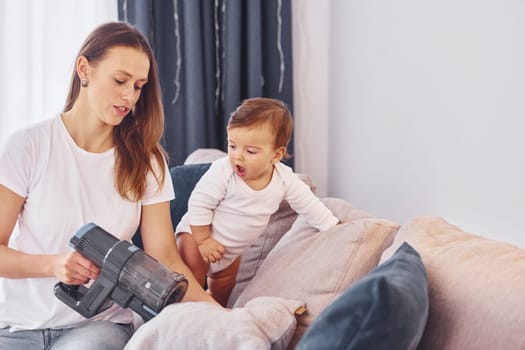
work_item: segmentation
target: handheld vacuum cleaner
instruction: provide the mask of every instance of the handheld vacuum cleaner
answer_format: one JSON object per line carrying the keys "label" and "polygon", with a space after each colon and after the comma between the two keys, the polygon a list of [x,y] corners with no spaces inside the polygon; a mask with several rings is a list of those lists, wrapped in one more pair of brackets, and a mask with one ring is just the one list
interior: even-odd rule
{"label": "handheld vacuum cleaner", "polygon": [[89,223],[77,231],[70,241],[70,245],[79,253],[90,260],[100,268],[100,274],[89,288],[82,285],[70,285],[60,282],[55,285],[54,292],[59,299],[85,317],[89,318],[109,308],[115,302],[123,308],[129,307],[147,321],[154,317],[167,305],[181,300],[187,290],[188,282],[184,276],[170,270],[136,246],[126,241],[120,240],[95,224]]}

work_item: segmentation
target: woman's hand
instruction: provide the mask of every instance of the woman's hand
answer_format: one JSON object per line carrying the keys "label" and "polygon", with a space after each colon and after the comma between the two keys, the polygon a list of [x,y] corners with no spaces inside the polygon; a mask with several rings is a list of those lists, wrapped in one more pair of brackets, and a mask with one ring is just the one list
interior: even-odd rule
{"label": "woman's hand", "polygon": [[78,285],[87,283],[92,279],[96,279],[100,273],[100,269],[92,262],[88,259],[84,257],[76,251],[71,252],[63,255],[57,255],[54,264],[53,272],[56,278],[62,282],[68,284]]}
{"label": "woman's hand", "polygon": [[218,262],[222,257],[225,251],[224,246],[214,239],[210,237],[206,239],[198,244],[198,248],[204,261],[207,263],[211,263]]}

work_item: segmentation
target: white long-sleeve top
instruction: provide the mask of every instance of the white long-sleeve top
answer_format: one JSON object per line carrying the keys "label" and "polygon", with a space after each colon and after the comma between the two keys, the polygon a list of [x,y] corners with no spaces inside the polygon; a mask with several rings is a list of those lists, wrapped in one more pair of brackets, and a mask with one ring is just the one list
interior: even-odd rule
{"label": "white long-sleeve top", "polygon": [[286,200],[292,208],[300,215],[304,215],[312,226],[320,230],[325,230],[337,224],[338,220],[324,204],[294,172],[291,168],[281,163],[276,164],[270,183],[264,189],[256,191],[250,188],[232,169],[226,156],[213,162],[208,170],[197,183],[189,199],[188,206],[188,211],[181,220],[176,229],[176,233],[185,232],[192,233],[189,225],[200,226],[211,224],[211,236],[225,246],[225,253],[220,261],[210,265],[210,272],[217,272],[229,266],[241,252],[262,234],[272,214],[276,212],[282,200]]}

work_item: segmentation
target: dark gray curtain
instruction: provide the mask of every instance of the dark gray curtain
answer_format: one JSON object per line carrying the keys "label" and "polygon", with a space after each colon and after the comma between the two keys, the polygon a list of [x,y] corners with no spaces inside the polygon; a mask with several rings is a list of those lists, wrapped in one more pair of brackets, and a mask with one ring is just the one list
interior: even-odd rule
{"label": "dark gray curtain", "polygon": [[[198,148],[211,147],[226,150],[226,123],[231,112],[246,98],[261,96],[282,99],[293,113],[291,17],[291,0],[118,0],[119,19],[134,25],[147,36],[154,51],[158,62],[166,119],[166,129],[163,143],[170,155],[170,166],[181,164],[189,153]],[[293,154],[293,140],[288,151]],[[294,165],[291,158],[287,164]]]}

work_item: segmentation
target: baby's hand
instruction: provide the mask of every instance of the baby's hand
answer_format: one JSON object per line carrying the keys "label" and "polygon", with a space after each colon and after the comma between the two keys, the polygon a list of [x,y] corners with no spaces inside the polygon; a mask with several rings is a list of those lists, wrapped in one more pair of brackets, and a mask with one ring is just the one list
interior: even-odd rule
{"label": "baby's hand", "polygon": [[218,262],[222,257],[225,251],[224,246],[217,241],[212,238],[208,238],[201,242],[198,246],[201,255],[203,259],[206,263],[211,263]]}

